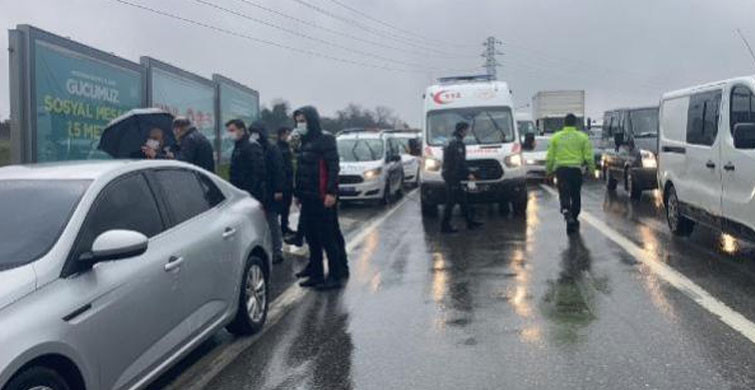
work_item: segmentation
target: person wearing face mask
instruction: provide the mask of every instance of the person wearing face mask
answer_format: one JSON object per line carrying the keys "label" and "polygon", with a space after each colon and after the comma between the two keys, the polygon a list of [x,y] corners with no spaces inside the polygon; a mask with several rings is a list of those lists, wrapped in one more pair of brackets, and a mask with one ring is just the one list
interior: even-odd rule
{"label": "person wearing face mask", "polygon": [[283,200],[283,196],[285,181],[285,174],[283,164],[283,159],[280,151],[276,145],[270,142],[268,133],[264,122],[260,121],[255,121],[249,128],[250,138],[261,146],[263,151],[265,162],[265,180],[267,188],[265,207],[268,225],[272,236],[273,246],[273,262],[276,263],[283,261],[282,242],[282,235],[279,220]]}
{"label": "person wearing face mask", "polygon": [[238,119],[234,119],[225,124],[227,132],[232,140],[234,140],[234,149],[231,156],[230,171],[229,179],[231,183],[238,188],[247,192],[264,205],[266,202],[267,191],[266,184],[266,164],[262,147],[258,142],[251,142],[244,122]]}
{"label": "person wearing face mask", "polygon": [[192,164],[214,173],[214,155],[212,146],[210,142],[196,127],[192,125],[190,120],[185,117],[176,117],[173,122],[173,132],[178,143],[178,150],[174,157],[178,160]]}
{"label": "person wearing face mask", "polygon": [[154,128],[150,130],[146,143],[141,148],[141,156],[138,157],[150,159],[165,159],[169,158],[169,150],[165,145],[163,129],[158,128]]}
{"label": "person wearing face mask", "polygon": [[[296,133],[301,137],[301,144],[298,154],[294,194],[301,207],[301,216],[304,222],[304,233],[310,249],[310,258],[307,267],[296,276],[308,278],[301,282],[299,286],[323,289],[341,288],[348,275],[348,268],[346,264],[345,247],[342,243],[337,211],[338,176],[339,172],[339,157],[335,137],[324,132],[320,126],[319,115],[314,107],[306,106],[294,112],[294,118],[297,123]],[[324,275],[323,250],[327,253],[329,273],[326,280]]]}

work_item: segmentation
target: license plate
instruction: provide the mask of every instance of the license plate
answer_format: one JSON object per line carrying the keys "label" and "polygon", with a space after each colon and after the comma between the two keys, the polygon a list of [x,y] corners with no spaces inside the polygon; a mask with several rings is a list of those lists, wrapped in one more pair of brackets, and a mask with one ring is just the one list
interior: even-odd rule
{"label": "license plate", "polygon": [[356,193],[356,189],[353,187],[343,187],[339,188],[339,190],[340,193],[348,195],[348,194],[352,194]]}
{"label": "license plate", "polygon": [[488,190],[488,186],[483,184],[476,184],[475,188],[469,188],[468,186],[467,191],[470,193],[478,193],[485,192]]}

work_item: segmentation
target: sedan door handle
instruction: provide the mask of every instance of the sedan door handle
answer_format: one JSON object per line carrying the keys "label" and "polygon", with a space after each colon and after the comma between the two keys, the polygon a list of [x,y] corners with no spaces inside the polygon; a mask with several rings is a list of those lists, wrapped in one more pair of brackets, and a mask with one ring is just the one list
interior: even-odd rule
{"label": "sedan door handle", "polygon": [[184,261],[184,257],[179,257],[173,256],[169,259],[167,264],[165,264],[164,269],[166,272],[170,272],[180,268],[180,267]]}
{"label": "sedan door handle", "polygon": [[225,229],[222,235],[223,240],[224,239],[228,239],[236,235],[237,231],[235,228],[234,228],[229,227]]}
{"label": "sedan door handle", "polygon": [[728,162],[724,167],[725,170],[728,171],[733,171],[735,170],[735,166],[730,162]]}
{"label": "sedan door handle", "polygon": [[710,160],[706,162],[705,166],[710,169],[714,169],[716,165],[715,164],[713,161]]}

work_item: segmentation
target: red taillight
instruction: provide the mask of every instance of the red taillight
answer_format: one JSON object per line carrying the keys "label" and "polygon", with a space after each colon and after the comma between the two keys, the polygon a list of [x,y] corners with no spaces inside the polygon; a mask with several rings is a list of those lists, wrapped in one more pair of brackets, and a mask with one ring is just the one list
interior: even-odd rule
{"label": "red taillight", "polygon": [[514,143],[511,153],[514,154],[520,153],[522,150],[521,144],[519,143]]}
{"label": "red taillight", "polygon": [[432,148],[430,146],[426,146],[424,152],[424,156],[427,157],[432,157],[433,155]]}

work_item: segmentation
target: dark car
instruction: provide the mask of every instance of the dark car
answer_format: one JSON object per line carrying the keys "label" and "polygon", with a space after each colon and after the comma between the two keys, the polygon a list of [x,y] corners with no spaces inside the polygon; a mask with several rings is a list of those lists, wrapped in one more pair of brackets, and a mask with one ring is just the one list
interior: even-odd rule
{"label": "dark car", "polygon": [[602,169],[608,190],[614,191],[620,181],[624,187],[633,199],[639,199],[643,191],[657,189],[657,153],[659,120],[658,119],[658,107],[644,107],[642,108],[621,109],[605,112],[604,117],[603,132],[602,137],[605,148],[602,159]]}

